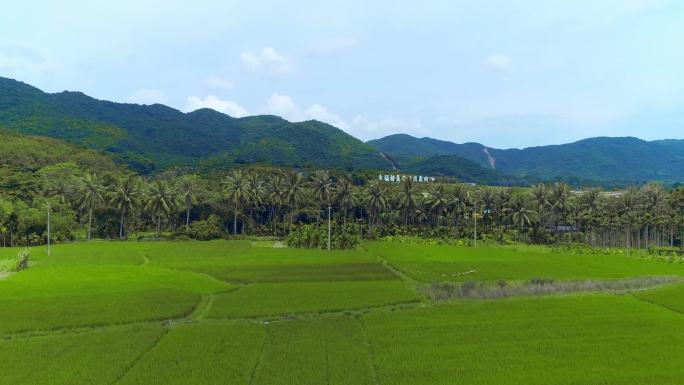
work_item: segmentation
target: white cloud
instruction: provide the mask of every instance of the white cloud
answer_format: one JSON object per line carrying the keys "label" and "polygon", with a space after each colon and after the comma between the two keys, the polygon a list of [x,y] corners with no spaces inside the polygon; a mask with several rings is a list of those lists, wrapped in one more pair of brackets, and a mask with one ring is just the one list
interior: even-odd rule
{"label": "white cloud", "polygon": [[209,95],[202,99],[196,96],[192,96],[188,97],[186,105],[186,111],[192,111],[203,108],[209,108],[222,113],[235,117],[243,117],[248,115],[248,111],[237,103],[229,100],[223,100],[213,95]]}
{"label": "white cloud", "polygon": [[497,53],[488,55],[485,61],[486,65],[493,68],[503,69],[507,69],[511,67],[512,63],[512,59],[508,56],[503,54],[495,54]]}
{"label": "white cloud", "polygon": [[341,38],[337,38],[324,40],[320,40],[316,41],[311,45],[310,50],[311,53],[324,55],[329,54],[337,53],[350,50],[358,45],[358,41],[354,38],[348,37]]}
{"label": "white cloud", "polygon": [[303,110],[290,96],[275,93],[269,98],[265,110],[266,113],[280,116],[290,121],[295,122],[309,120],[317,120],[334,126],[344,130],[349,129],[349,124],[339,115],[332,113],[325,107],[319,104],[314,104]]}
{"label": "white cloud", "polygon": [[261,52],[252,52],[250,51],[241,53],[241,59],[246,68],[255,73],[270,75],[279,74],[290,72],[294,69],[290,60],[286,57],[278,53],[271,47],[262,47]]}
{"label": "white cloud", "polygon": [[342,116],[331,111],[322,105],[317,103],[305,109],[301,108],[291,96],[275,93],[267,101],[266,107],[261,112],[280,116],[290,121],[296,122],[308,120],[315,120],[323,122],[339,128],[352,135],[360,139],[365,140],[373,139],[395,133],[406,133],[416,135],[426,135],[427,133],[423,128],[422,124],[417,120],[411,120],[392,118],[386,118],[378,120],[370,119],[362,115],[358,115],[350,121],[346,120]]}
{"label": "white cloud", "polygon": [[231,81],[218,77],[210,77],[205,80],[205,85],[211,88],[225,91],[229,90],[233,88],[233,85]]}
{"label": "white cloud", "polygon": [[300,121],[305,120],[304,114],[302,113],[301,109],[290,96],[275,93],[269,97],[265,111],[266,113],[280,116],[291,121]]}
{"label": "white cloud", "polygon": [[348,123],[344,119],[338,115],[330,112],[329,110],[322,106],[318,104],[314,104],[307,109],[304,114],[307,118],[314,119],[319,121],[324,122],[339,128],[346,131],[350,128]]}
{"label": "white cloud", "polygon": [[423,128],[422,123],[417,120],[410,120],[398,118],[385,118],[377,120],[370,119],[362,115],[357,115],[351,122],[348,132],[352,135],[363,140],[368,140],[383,137],[391,134],[404,133],[416,136],[423,136],[429,134]]}
{"label": "white cloud", "polygon": [[138,90],[126,97],[126,102],[130,103],[134,103],[146,105],[157,104],[155,103],[165,104],[167,101],[166,95],[164,91],[156,89],[148,89],[144,88]]}

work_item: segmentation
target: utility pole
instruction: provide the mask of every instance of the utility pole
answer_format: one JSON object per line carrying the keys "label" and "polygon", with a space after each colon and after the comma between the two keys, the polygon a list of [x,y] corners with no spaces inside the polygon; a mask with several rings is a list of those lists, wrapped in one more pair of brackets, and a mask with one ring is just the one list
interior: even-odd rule
{"label": "utility pole", "polygon": [[332,250],[331,249],[331,206],[329,203],[328,210],[328,251]]}
{"label": "utility pole", "polygon": [[47,255],[50,256],[51,252],[50,233],[50,213],[51,209],[50,204],[48,201],[47,208]]}
{"label": "utility pole", "polygon": [[477,209],[475,208],[473,213],[474,225],[474,247],[477,247]]}

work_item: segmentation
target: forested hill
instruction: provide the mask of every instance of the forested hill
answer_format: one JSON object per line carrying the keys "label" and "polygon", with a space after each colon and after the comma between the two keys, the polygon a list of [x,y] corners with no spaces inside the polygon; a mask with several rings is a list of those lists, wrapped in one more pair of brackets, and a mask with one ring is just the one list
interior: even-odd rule
{"label": "forested hill", "polygon": [[115,160],[142,174],[154,173],[175,166],[189,166],[202,172],[260,163],[278,166],[338,169],[351,171],[372,170],[390,170],[397,166],[398,171],[457,177],[461,181],[488,184],[526,184],[542,181],[563,181],[585,185],[592,184],[605,186],[635,184],[656,180],[674,184],[684,182],[684,140],[645,141],[634,138],[591,138],[568,144],[517,149],[494,149],[478,143],[460,144],[428,138],[417,138],[401,133],[365,143],[328,124],[316,121],[293,123],[276,116],[267,115],[236,118],[208,109],[185,113],[161,104],[149,105],[127,104],[98,100],[79,92],[46,93],[22,82],[0,77],[0,126],[15,133],[51,137],[105,153]]}
{"label": "forested hill", "polygon": [[401,134],[388,136],[368,143],[379,150],[389,154],[400,163],[412,163],[419,159],[425,159],[438,155],[454,155],[462,157],[505,174],[532,180],[562,180],[581,183],[594,183],[604,185],[636,184],[654,180],[663,181],[667,183],[684,183],[684,140],[672,140],[646,141],[630,137],[600,137],[587,139],[568,144],[534,147],[522,149],[500,149],[488,148],[478,143],[470,143],[460,144],[428,138],[417,138],[407,135]]}
{"label": "forested hill", "polygon": [[342,169],[389,169],[388,162],[372,147],[334,127],[317,121],[292,123],[275,116],[257,116],[236,118],[208,109],[185,113],[160,104],[150,105],[124,104],[98,100],[78,92],[45,93],[34,87],[8,78],[0,78],[0,126],[19,133],[52,137],[105,152],[139,172],[148,173],[176,165],[195,166],[205,169],[226,168],[239,164],[263,163],[284,166],[337,168]]}

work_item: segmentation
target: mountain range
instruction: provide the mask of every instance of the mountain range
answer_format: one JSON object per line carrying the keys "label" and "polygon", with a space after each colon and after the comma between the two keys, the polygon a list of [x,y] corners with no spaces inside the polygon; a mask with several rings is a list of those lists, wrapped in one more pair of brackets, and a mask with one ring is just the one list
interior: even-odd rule
{"label": "mountain range", "polygon": [[374,147],[393,156],[399,168],[403,164],[410,165],[433,157],[446,156],[457,156],[512,177],[530,181],[543,181],[562,180],[580,184],[614,185],[637,184],[655,180],[671,183],[684,182],[684,140],[666,140],[646,141],[631,137],[595,137],[567,144],[532,147],[521,149],[500,149],[490,148],[478,143],[468,143],[460,144],[428,138],[416,138],[402,133],[367,142]]}
{"label": "mountain range", "polygon": [[161,104],[145,105],[118,103],[96,99],[79,92],[46,93],[30,85],[11,79],[0,77],[0,130],[16,134],[48,137],[100,152],[142,174],[148,174],[179,166],[208,171],[255,163],[302,168],[329,168],[347,171],[396,171],[454,177],[466,182],[507,185],[524,185],[541,181],[565,180],[576,184],[621,185],[657,180],[672,184],[684,181],[684,140],[646,141],[631,137],[609,138],[605,137],[591,138],[568,144],[514,149],[494,149],[478,143],[461,144],[429,138],[418,138],[403,134],[392,135],[364,143],[334,126],[314,120],[294,123],[276,116],[266,115],[237,118],[209,109],[202,109],[186,113]]}

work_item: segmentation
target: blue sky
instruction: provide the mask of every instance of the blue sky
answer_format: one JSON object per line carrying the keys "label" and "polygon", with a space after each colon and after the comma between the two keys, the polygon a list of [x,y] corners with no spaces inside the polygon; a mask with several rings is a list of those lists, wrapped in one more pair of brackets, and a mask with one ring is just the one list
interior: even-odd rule
{"label": "blue sky", "polygon": [[460,142],[477,141],[493,147],[508,148],[568,142],[591,136],[635,136],[646,139],[684,138],[684,2],[663,0],[582,0],[364,1],[128,1],[25,1],[6,2],[0,15],[0,76],[16,78],[47,91],[78,90],[98,98],[122,102],[163,103],[184,111],[207,106],[235,116],[271,113],[296,121],[314,118],[329,122],[364,140],[399,132]]}

